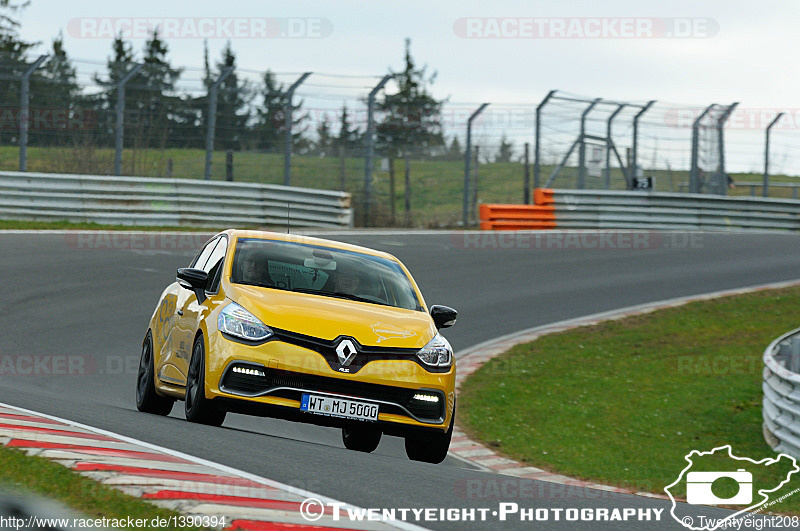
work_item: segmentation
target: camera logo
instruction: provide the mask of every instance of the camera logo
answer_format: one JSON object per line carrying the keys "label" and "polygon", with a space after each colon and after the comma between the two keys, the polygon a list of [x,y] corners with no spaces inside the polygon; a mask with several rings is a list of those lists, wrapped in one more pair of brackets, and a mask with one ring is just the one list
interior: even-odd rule
{"label": "camera logo", "polygon": [[[794,493],[781,490],[800,469],[794,457],[781,453],[775,457],[758,460],[735,455],[729,444],[706,451],[692,450],[684,457],[686,464],[673,482],[664,489],[672,503],[671,516],[684,527],[693,531],[713,531],[734,526],[735,520],[754,511],[759,512],[770,503],[775,503]],[[723,518],[710,518],[696,515],[696,505],[729,505],[739,507]],[[685,487],[686,504],[677,503],[676,494],[680,496]]]}
{"label": "camera logo", "polygon": [[[744,469],[739,469],[735,472],[689,472],[687,476],[686,497],[688,504],[717,505],[721,504],[732,505],[749,505],[753,499],[753,483],[752,474]],[[712,492],[712,484],[720,478],[730,478],[739,484],[739,492],[730,498],[720,498]]]}

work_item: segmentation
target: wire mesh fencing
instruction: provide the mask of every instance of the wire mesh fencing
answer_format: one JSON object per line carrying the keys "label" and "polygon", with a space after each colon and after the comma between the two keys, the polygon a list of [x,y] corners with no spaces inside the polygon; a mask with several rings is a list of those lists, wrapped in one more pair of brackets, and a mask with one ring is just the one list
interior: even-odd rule
{"label": "wire mesh fencing", "polygon": [[[0,52],[0,169],[59,173],[228,180],[346,191],[352,194],[356,225],[438,227],[476,224],[479,203],[530,203],[533,186],[593,189],[632,189],[650,186],[657,191],[797,197],[800,150],[797,133],[799,112],[791,109],[756,109],[728,104],[689,105],[654,101],[620,101],[553,91],[544,100],[516,103],[459,101],[452,97],[441,101],[431,117],[422,108],[403,113],[399,122],[384,103],[401,89],[396,81],[381,75],[347,75],[332,73],[281,72],[237,67],[224,60],[202,67],[173,67],[161,60],[116,62],[69,60],[57,53],[35,58]],[[430,130],[424,142],[395,144],[417,120]],[[368,134],[370,118],[376,129]]]}

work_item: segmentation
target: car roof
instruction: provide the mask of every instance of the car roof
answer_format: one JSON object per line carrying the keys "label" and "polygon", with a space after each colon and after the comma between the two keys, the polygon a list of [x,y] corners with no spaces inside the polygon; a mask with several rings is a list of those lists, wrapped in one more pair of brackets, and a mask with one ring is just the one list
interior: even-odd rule
{"label": "car roof", "polygon": [[355,252],[383,258],[398,262],[400,261],[391,254],[373,249],[361,246],[320,238],[297,234],[290,234],[267,231],[251,230],[228,229],[222,233],[227,234],[232,238],[248,238],[280,241],[327,247],[334,249]]}

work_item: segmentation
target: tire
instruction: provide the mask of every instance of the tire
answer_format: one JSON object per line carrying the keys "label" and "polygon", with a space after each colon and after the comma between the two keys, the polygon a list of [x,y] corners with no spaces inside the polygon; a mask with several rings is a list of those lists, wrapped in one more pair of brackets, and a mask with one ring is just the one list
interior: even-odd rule
{"label": "tire", "polygon": [[405,447],[408,458],[412,460],[436,464],[441,463],[447,456],[453,432],[455,413],[455,407],[447,433],[443,433],[420,435],[413,435],[405,437]]}
{"label": "tire", "polygon": [[378,446],[380,442],[382,434],[381,430],[375,427],[369,426],[352,425],[342,428],[342,438],[344,445],[347,449],[361,452],[370,453],[374,451]]}
{"label": "tire", "polygon": [[174,405],[175,399],[160,396],[156,392],[154,384],[154,366],[153,345],[151,332],[149,330],[143,343],[137,377],[136,396],[136,403],[138,411],[164,416],[168,415],[171,411]]}
{"label": "tire", "polygon": [[205,395],[205,349],[202,336],[198,336],[193,347],[187,378],[185,401],[185,416],[188,421],[207,425],[220,426],[225,421],[226,411],[218,409]]}

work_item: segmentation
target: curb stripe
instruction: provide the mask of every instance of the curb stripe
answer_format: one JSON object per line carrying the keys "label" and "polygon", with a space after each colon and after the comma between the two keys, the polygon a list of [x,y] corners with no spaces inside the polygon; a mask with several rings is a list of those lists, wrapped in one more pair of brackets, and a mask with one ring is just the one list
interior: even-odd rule
{"label": "curb stripe", "polygon": [[101,435],[76,431],[61,430],[49,428],[30,426],[25,426],[0,423],[0,429],[5,429],[29,431],[63,436],[97,440],[102,441],[113,441],[114,439]]}
{"label": "curb stripe", "polygon": [[[531,342],[543,336],[576,328],[648,313],[659,310],[682,306],[691,302],[712,300],[723,297],[791,287],[800,286],[800,279],[776,282],[657,301],[584,316],[529,328],[479,343],[462,351],[457,358],[460,369],[457,377],[456,386],[458,390],[466,379],[488,361],[503,354],[518,344]],[[538,469],[497,454],[478,442],[474,442],[474,447],[468,445],[467,441],[472,441],[456,426],[458,437],[458,447],[450,451],[448,455],[499,474],[613,492],[666,500],[671,498],[657,493],[644,493],[636,490],[593,483]],[[486,448],[487,453],[480,452],[476,456],[474,448]]]}
{"label": "curb stripe", "polygon": [[[326,504],[340,504],[341,508],[357,510],[361,508],[353,504],[345,503],[330,497],[286,484],[238,469],[134,438],[67,419],[0,402],[0,408],[11,411],[59,422],[73,429],[83,430],[103,436],[99,441],[107,440],[113,443],[130,445],[182,459],[190,463],[206,467],[212,471],[228,474],[226,477],[208,473],[209,478],[219,480],[208,483],[199,480],[195,485],[224,485],[234,488],[239,488],[232,480],[247,481],[246,485],[256,485],[257,490],[278,490],[289,496],[296,496],[299,500],[314,498]],[[113,485],[116,478],[124,478],[125,483],[119,487],[132,485],[131,481],[122,473],[116,473],[100,463],[94,463],[94,468],[83,472],[95,472],[106,473],[110,476],[100,481]],[[179,473],[160,471],[159,476],[149,476],[132,474],[129,478],[141,478],[144,486],[155,480],[180,482]],[[385,527],[416,531],[424,528],[409,522],[390,520],[374,522],[375,528]],[[263,529],[276,529],[275,524],[250,518],[241,518],[241,522],[259,522]],[[314,529],[317,527],[305,525],[301,520],[294,529]],[[188,515],[193,510],[184,506],[183,513]],[[317,529],[341,529],[333,527],[323,527]],[[122,471],[128,468],[139,468],[121,466]],[[291,529],[284,524],[280,529]],[[80,471],[80,464],[73,469]],[[214,506],[220,508],[226,506]]]}
{"label": "curb stripe", "polygon": [[[259,498],[190,492],[180,491],[161,490],[157,492],[144,494],[141,498],[159,500],[193,500],[228,505],[281,510],[295,511],[299,511],[302,502],[295,502],[283,500],[275,500],[263,498]],[[325,507],[325,514],[333,514],[333,507]]]}
{"label": "curb stripe", "polygon": [[102,463],[83,462],[75,464],[74,469],[79,471],[90,472],[117,472],[128,475],[171,479],[238,486],[253,487],[263,488],[264,485],[243,478],[190,472],[181,472],[120,465],[114,465]]}
{"label": "curb stripe", "polygon": [[314,526],[298,524],[292,524],[272,522],[267,522],[251,520],[234,520],[226,530],[259,531],[286,530],[293,530],[302,529],[308,531],[357,531],[350,528],[338,528]]}
{"label": "curb stripe", "polygon": [[86,446],[64,443],[44,442],[21,439],[12,439],[5,445],[8,447],[50,449],[61,449],[98,456],[122,457],[140,459],[145,459],[151,461],[192,464],[179,458],[157,453],[118,449]]}
{"label": "curb stripe", "polygon": [[0,413],[0,418],[8,419],[13,420],[33,422],[58,425],[62,426],[66,426],[66,425],[57,421],[49,419],[27,415],[14,414],[6,413]]}

